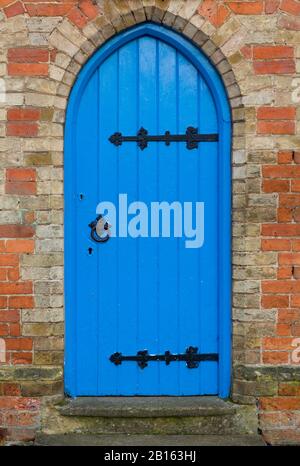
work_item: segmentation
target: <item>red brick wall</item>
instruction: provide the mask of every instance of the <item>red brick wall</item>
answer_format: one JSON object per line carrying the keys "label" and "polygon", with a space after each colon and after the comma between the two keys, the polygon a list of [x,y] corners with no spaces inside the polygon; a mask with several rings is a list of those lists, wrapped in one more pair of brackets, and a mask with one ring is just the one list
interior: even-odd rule
{"label": "red brick wall", "polygon": [[[234,280],[233,313],[233,365],[253,368],[251,381],[245,374],[234,379],[233,398],[241,402],[259,402],[261,427],[269,442],[300,442],[300,395],[299,360],[293,358],[300,333],[300,145],[299,141],[300,59],[300,2],[296,0],[202,1],[161,0],[143,1],[108,1],[100,2],[89,0],[0,0],[0,24],[7,25],[0,31],[0,78],[5,80],[8,100],[0,108],[1,187],[4,214],[0,223],[0,336],[6,345],[6,359],[0,363],[0,434],[20,440],[32,438],[39,423],[39,409],[41,396],[62,394],[62,380],[53,375],[53,367],[61,374],[63,354],[62,251],[62,209],[62,148],[64,113],[68,93],[82,65],[99,45],[116,32],[146,19],[160,21],[180,31],[201,46],[222,74],[229,95],[234,117],[233,162],[233,227],[240,233],[234,233],[233,250]],[[257,368],[266,374],[263,392],[256,384]],[[43,377],[31,373],[31,368],[44,368]],[[284,380],[286,367],[292,370]]]}
{"label": "red brick wall", "polygon": [[[262,224],[262,251],[276,251],[278,264],[275,280],[262,280],[262,305],[263,309],[277,308],[276,333],[273,337],[265,337],[262,343],[263,357],[263,363],[270,364],[292,364],[299,361],[300,351],[295,351],[300,345],[300,316],[299,307],[300,301],[299,258],[300,245],[299,236],[300,231],[299,218],[299,200],[300,152],[292,151],[279,151],[277,157],[277,163],[273,165],[263,165],[262,170],[263,179],[262,184],[263,192],[270,193],[278,193],[277,223],[267,224]],[[268,440],[280,442],[283,440],[300,443],[300,380],[289,382],[280,382],[278,386],[278,393],[276,397],[266,397],[260,399],[261,421],[266,430],[265,435]],[[292,113],[286,109],[281,115],[281,123],[284,118],[292,117]],[[293,350],[297,359],[293,361]],[[278,429],[269,431],[275,425]],[[293,119],[289,120],[295,125]]]}

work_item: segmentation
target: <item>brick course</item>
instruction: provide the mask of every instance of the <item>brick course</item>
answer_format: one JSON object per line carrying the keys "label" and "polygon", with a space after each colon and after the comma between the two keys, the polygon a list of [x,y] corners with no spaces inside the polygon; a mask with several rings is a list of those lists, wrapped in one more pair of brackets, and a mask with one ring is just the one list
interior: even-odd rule
{"label": "brick course", "polygon": [[204,50],[220,72],[228,92],[234,120],[232,162],[233,186],[233,374],[232,399],[239,403],[258,403],[261,430],[269,443],[300,443],[300,405],[299,374],[300,354],[295,343],[300,333],[300,142],[299,138],[300,116],[298,109],[300,100],[300,2],[295,0],[222,1],[136,0],[128,2],[113,0],[12,1],[0,0],[0,77],[5,86],[4,102],[0,92],[0,178],[1,182],[0,243],[0,337],[6,341],[6,361],[0,364],[0,437],[15,441],[32,440],[39,425],[44,396],[62,396],[63,326],[63,128],[68,94],[80,69],[93,52],[114,34],[146,19],[160,22],[179,31]]}

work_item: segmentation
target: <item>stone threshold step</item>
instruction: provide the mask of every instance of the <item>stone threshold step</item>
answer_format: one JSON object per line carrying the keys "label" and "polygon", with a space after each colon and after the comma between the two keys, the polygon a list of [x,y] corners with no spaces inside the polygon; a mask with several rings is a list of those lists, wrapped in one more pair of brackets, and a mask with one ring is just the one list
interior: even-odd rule
{"label": "stone threshold step", "polygon": [[234,404],[214,396],[196,396],[174,397],[150,397],[83,397],[71,399],[66,399],[63,404],[57,406],[61,415],[66,416],[106,417],[161,417],[214,416],[235,415],[236,409]]}
{"label": "stone threshold step", "polygon": [[52,435],[42,434],[38,434],[35,443],[36,446],[122,446],[173,446],[177,448],[188,446],[264,446],[266,445],[261,436],[257,435],[232,435],[228,436],[214,435],[109,435],[71,434]]}

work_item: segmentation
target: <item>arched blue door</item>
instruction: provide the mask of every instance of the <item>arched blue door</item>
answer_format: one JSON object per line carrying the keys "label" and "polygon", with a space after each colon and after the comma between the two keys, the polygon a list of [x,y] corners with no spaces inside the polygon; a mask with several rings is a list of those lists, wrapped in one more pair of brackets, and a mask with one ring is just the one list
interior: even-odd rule
{"label": "arched blue door", "polygon": [[[137,395],[186,395],[217,394],[228,396],[230,375],[230,113],[222,82],[213,67],[197,48],[177,34],[154,24],[145,24],[129,30],[111,40],[92,57],[80,74],[71,94],[67,115],[65,142],[65,272],[66,294],[66,392],[72,396]],[[91,226],[105,202],[107,208],[102,226],[107,221],[111,225],[108,230],[97,231],[111,236],[107,242],[95,242],[90,235],[99,238]]]}

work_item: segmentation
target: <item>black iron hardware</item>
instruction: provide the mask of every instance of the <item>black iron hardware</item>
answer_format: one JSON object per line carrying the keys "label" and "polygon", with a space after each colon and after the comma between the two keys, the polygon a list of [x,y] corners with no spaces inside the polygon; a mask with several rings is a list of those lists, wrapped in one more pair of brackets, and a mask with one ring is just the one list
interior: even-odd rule
{"label": "black iron hardware", "polygon": [[97,216],[97,218],[88,225],[91,229],[91,234],[90,232],[91,237],[95,242],[102,243],[108,241],[109,237],[111,236],[107,233],[105,236],[101,236],[98,234],[99,232],[104,233],[104,232],[109,230],[109,226],[110,226],[108,223],[101,214]]}
{"label": "black iron hardware", "polygon": [[122,353],[118,352],[115,353],[110,356],[110,361],[116,365],[121,365],[123,361],[136,361],[139,367],[143,369],[148,366],[148,361],[160,361],[165,362],[167,366],[174,361],[182,361],[186,362],[186,367],[190,369],[197,368],[199,367],[199,362],[204,361],[218,361],[218,354],[216,353],[198,354],[198,348],[191,346],[187,348],[185,353],[181,354],[173,354],[169,351],[167,351],[163,354],[155,355],[149,354],[147,350],[138,351],[136,356],[124,356]]}
{"label": "black iron hardware", "polygon": [[119,132],[114,133],[113,135],[109,137],[109,141],[116,146],[121,146],[123,142],[137,142],[138,147],[143,150],[148,146],[148,142],[154,142],[163,141],[168,146],[173,142],[186,142],[186,147],[190,150],[198,148],[198,144],[201,142],[218,142],[218,134],[198,134],[198,129],[191,126],[186,129],[186,134],[171,134],[170,131],[166,131],[164,135],[148,135],[148,131],[142,127],[139,130],[136,136],[124,136]]}

